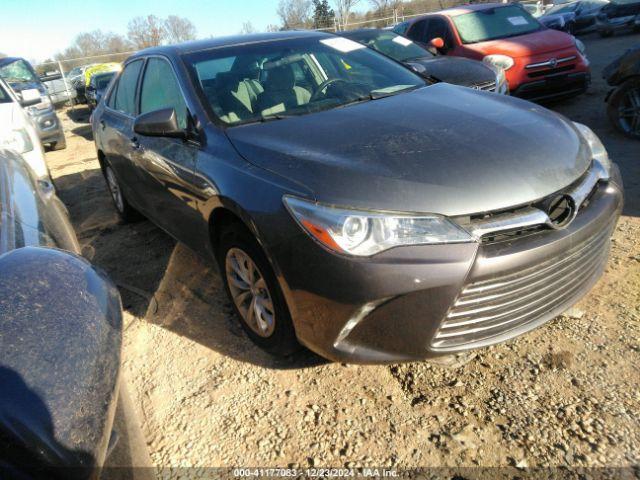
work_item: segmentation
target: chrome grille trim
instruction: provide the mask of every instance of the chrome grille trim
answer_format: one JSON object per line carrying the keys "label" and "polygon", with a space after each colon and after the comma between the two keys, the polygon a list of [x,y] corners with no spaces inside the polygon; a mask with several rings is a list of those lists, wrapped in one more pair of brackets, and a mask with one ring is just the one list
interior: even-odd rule
{"label": "chrome grille trim", "polygon": [[551,59],[546,61],[537,63],[529,64],[525,66],[525,69],[531,69],[543,67],[550,67],[554,66],[559,64],[568,62],[576,59],[577,57],[574,55],[568,57],[560,58],[556,60],[555,65],[552,63]]}
{"label": "chrome grille trim", "polygon": [[612,230],[611,224],[596,236],[582,242],[563,254],[549,259],[541,263],[519,271],[507,273],[501,277],[484,280],[472,283],[463,289],[436,333],[432,342],[432,348],[444,350],[464,347],[479,342],[484,343],[509,331],[531,324],[535,325],[548,314],[569,301],[591,282],[606,263],[609,249],[609,240]]}
{"label": "chrome grille trim", "polygon": [[486,82],[472,85],[472,87],[471,88],[479,90],[488,91],[495,91],[496,87],[496,82],[494,81],[490,81]]}
{"label": "chrome grille trim", "polygon": [[[471,221],[469,225],[463,225],[476,240],[480,240],[483,236],[495,233],[543,225],[550,225],[551,221],[547,213],[535,207],[524,207],[515,211],[498,214],[484,218]],[[580,182],[565,192],[572,197],[577,208],[576,214],[578,213],[586,200],[594,189],[599,181],[607,181],[609,177],[604,167],[599,162],[594,161],[591,167],[583,177]]]}

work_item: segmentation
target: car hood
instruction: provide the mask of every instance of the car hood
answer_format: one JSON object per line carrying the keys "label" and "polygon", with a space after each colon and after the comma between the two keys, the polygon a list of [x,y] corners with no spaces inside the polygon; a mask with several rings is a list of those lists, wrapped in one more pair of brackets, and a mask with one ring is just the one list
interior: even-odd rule
{"label": "car hood", "polygon": [[445,215],[463,215],[503,209],[530,203],[566,187],[586,171],[590,163],[588,147],[569,121],[539,106],[511,97],[441,83],[411,92],[314,114],[227,129],[227,135],[240,154],[248,161],[308,187],[319,201],[347,206],[385,210],[439,213]]}
{"label": "car hood", "polygon": [[465,86],[469,86],[488,82],[496,80],[496,72],[489,67],[478,61],[460,57],[442,57],[428,57],[409,61],[408,64],[417,64],[424,67],[427,74],[441,81]]}
{"label": "car hood", "polygon": [[518,58],[547,53],[572,47],[574,44],[571,36],[564,32],[545,28],[545,29],[523,35],[465,45],[465,47],[482,55],[497,54],[503,54]]}

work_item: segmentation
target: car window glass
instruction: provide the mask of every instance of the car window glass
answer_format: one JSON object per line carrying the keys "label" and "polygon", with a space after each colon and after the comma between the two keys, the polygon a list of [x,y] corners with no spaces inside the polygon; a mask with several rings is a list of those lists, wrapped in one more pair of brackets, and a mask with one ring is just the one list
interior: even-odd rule
{"label": "car window glass", "polygon": [[[197,52],[185,57],[212,111],[219,120],[231,125],[277,119],[285,115],[303,115],[398,93],[425,85],[424,80],[395,62],[354,41],[340,37],[329,36],[318,38],[304,38],[233,47],[211,51]],[[232,62],[232,67],[227,71],[211,67],[213,61],[217,65],[225,65],[224,58],[227,66]],[[217,71],[215,78],[209,76]]]}
{"label": "car window glass", "polygon": [[117,91],[115,95],[115,101],[114,108],[123,113],[131,115],[135,115],[135,95],[137,83],[140,71],[143,64],[143,60],[138,60],[127,65],[121,75],[119,81]]}
{"label": "car window glass", "polygon": [[425,36],[427,42],[435,38],[442,38],[446,47],[450,49],[453,45],[453,39],[451,31],[448,24],[444,19],[436,17],[430,20],[429,26],[426,37]]}
{"label": "car window glass", "polygon": [[400,35],[404,35],[406,32],[409,26],[409,22],[404,22],[397,25],[393,28],[393,32],[394,32]]}
{"label": "car window glass", "polygon": [[389,31],[382,31],[384,32],[370,34],[365,38],[360,38],[358,41],[396,60],[402,62],[423,57],[433,56],[432,54],[409,39],[403,37]]}
{"label": "car window glass", "polygon": [[426,43],[426,36],[429,23],[429,19],[425,19],[415,23],[408,32],[407,37],[413,40]]}
{"label": "car window glass", "polygon": [[513,4],[475,11],[452,17],[455,25],[463,43],[467,44],[503,38],[513,37],[537,31],[542,28],[541,24],[524,9],[520,5]]}
{"label": "car window glass", "polygon": [[175,110],[179,127],[183,129],[187,128],[187,109],[185,101],[172,68],[170,64],[165,60],[158,58],[150,58],[146,67],[142,83],[140,99],[140,114],[171,107]]}

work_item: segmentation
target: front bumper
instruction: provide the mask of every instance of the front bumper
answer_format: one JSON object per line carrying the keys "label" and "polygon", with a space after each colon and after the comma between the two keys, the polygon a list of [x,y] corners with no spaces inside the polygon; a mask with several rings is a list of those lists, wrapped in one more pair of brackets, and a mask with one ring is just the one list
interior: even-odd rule
{"label": "front bumper", "polygon": [[[299,340],[311,349],[332,360],[360,363],[385,363],[425,359],[486,346],[512,338],[551,320],[579,300],[600,277],[607,259],[610,237],[623,206],[623,189],[616,166],[611,182],[601,185],[573,222],[565,230],[545,230],[517,239],[490,244],[473,243],[396,248],[367,259],[346,258],[327,252],[304,234],[295,237],[287,246],[277,250],[274,256],[286,285],[285,292]],[[497,284],[496,279],[512,281],[532,302],[517,299],[512,309],[507,302],[491,303],[494,297],[479,295],[478,285]],[[467,311],[460,315],[459,305],[469,301],[469,290],[480,299],[478,312],[488,311],[490,315],[469,316]],[[596,252],[553,270],[553,264],[577,252],[577,246],[585,247],[579,252]],[[547,271],[557,290],[544,289]],[[521,277],[534,279],[528,285]],[[513,293],[508,290],[509,300],[513,301]]]}
{"label": "front bumper", "polygon": [[566,98],[584,93],[588,88],[591,82],[591,75],[587,72],[577,72],[579,73],[560,74],[552,76],[548,76],[542,79],[521,84],[511,94],[515,96],[532,101],[546,101]]}

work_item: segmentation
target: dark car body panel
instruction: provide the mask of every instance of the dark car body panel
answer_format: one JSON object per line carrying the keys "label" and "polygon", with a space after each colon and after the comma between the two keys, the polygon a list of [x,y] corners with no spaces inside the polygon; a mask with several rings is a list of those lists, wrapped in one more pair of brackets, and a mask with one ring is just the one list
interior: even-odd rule
{"label": "dark car body panel", "polygon": [[629,3],[619,3],[612,1],[600,11],[596,18],[596,27],[599,32],[604,34],[611,33],[618,30],[625,29],[640,29],[640,1]]}
{"label": "dark car body panel", "polygon": [[640,76],[640,46],[636,46],[628,50],[613,61],[603,69],[602,76],[610,86],[617,86],[631,77]]}
{"label": "dark car body panel", "polygon": [[560,13],[548,12],[538,18],[539,21],[545,25],[550,26],[547,22],[551,22],[555,19],[560,17],[564,20],[565,26],[565,31],[569,31],[574,34],[586,33],[595,29],[596,17],[599,13],[606,3],[603,2],[602,4],[590,1],[579,0],[576,2],[569,2],[566,4],[561,4],[563,7],[570,4],[575,4],[574,10]]}
{"label": "dark car body panel", "polygon": [[[514,98],[486,93],[446,84],[437,84],[413,92],[348,107],[262,125],[249,125],[227,130],[227,134],[240,153],[247,159],[266,169],[306,185],[318,201],[348,206],[382,210],[430,212],[450,216],[465,215],[508,208],[534,201],[562,188],[586,171],[590,162],[583,144],[570,124],[549,111]],[[516,144],[520,154],[512,155]]]}
{"label": "dark car body panel", "polygon": [[431,58],[427,57],[418,59],[414,59],[409,62],[421,65],[425,68],[428,75],[432,76],[441,81],[462,86],[474,86],[491,82],[495,82],[496,76],[495,71],[478,61],[459,57],[436,56]]}
{"label": "dark car body panel", "polygon": [[[528,267],[547,255],[555,255],[596,230],[605,233],[623,207],[619,177],[598,187],[592,203],[570,227],[562,231],[545,229],[533,236],[492,244],[476,242],[391,248],[371,257],[355,257],[334,253],[305,233],[283,204],[284,195],[346,207],[388,211],[437,213],[454,217],[498,212],[524,206],[567,188],[592,166],[587,144],[571,122],[543,108],[521,100],[442,83],[401,94],[298,117],[225,128],[207,107],[181,57],[197,51],[305,36],[329,39],[329,35],[305,32],[282,32],[197,42],[151,49],[133,56],[124,65],[145,57],[163,57],[172,64],[196,132],[189,141],[133,135],[134,115],[119,114],[102,101],[93,116],[92,125],[101,164],[112,166],[131,204],[180,241],[210,258],[215,254],[218,212],[233,213],[255,235],[270,263],[284,295],[299,341],[330,359],[368,363],[418,359],[452,352],[431,345],[444,317],[465,284],[513,268]],[[506,333],[502,340],[550,319],[556,310]],[[598,270],[581,285],[580,296],[600,276]],[[573,296],[559,305],[567,309],[578,297]]]}
{"label": "dark car body panel", "polygon": [[117,401],[122,327],[122,316],[119,292],[105,275],[79,256],[80,248],[66,211],[50,185],[36,180],[21,157],[6,150],[0,150],[0,316],[2,327],[0,338],[0,470],[9,478],[95,478],[105,459],[112,433],[112,425]]}
{"label": "dark car body panel", "polygon": [[0,317],[3,323],[0,344],[0,465],[10,472],[40,478],[91,478],[105,460],[117,401],[122,325],[120,297],[112,283],[82,258],[54,249],[34,247],[25,247],[0,256]]}

